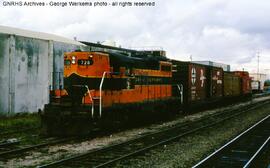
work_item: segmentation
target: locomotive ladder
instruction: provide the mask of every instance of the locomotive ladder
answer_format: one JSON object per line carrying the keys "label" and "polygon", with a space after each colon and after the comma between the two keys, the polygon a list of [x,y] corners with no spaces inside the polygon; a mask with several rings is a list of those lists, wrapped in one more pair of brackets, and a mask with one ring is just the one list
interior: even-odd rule
{"label": "locomotive ladder", "polygon": [[100,96],[99,99],[99,115],[100,119],[102,115],[102,89],[105,78],[107,74],[115,75],[119,75],[121,73],[119,72],[114,72],[104,71],[103,74],[100,84],[99,89]]}
{"label": "locomotive ladder", "polygon": [[180,94],[180,99],[182,105],[183,103],[183,85],[182,84],[178,84],[176,85],[178,89]]}
{"label": "locomotive ladder", "polygon": [[86,85],[83,86],[87,89],[87,92],[92,103],[91,111],[91,115],[93,119],[94,117],[95,111],[94,106],[96,105],[95,103],[96,101],[94,100],[99,100],[99,118],[101,118],[102,114],[102,89],[105,77],[107,76],[105,75],[112,72],[103,72],[103,75],[100,83],[99,90],[99,95],[100,93],[99,97],[94,97],[91,95],[91,91],[92,91],[94,90],[90,90],[88,86]]}
{"label": "locomotive ladder", "polygon": [[94,98],[91,94],[91,92],[95,90],[89,90],[89,89],[88,85],[72,85],[73,87],[77,87],[86,88],[87,92],[92,103],[91,112],[92,118],[94,118],[94,107],[95,103],[94,105],[95,96]]}
{"label": "locomotive ladder", "polygon": [[94,100],[91,94],[91,89],[90,91],[87,85],[85,85],[86,88],[90,99],[92,103],[91,112],[92,118],[94,118]]}
{"label": "locomotive ladder", "polygon": [[111,75],[116,74],[120,74],[120,72],[114,72],[104,71],[102,77],[99,88],[99,95],[100,93],[99,100],[99,118],[101,118],[102,114],[102,89],[106,75],[109,74],[113,74]]}
{"label": "locomotive ladder", "polygon": [[112,72],[108,72],[104,71],[103,74],[100,84],[99,89],[100,96],[99,99],[99,115],[100,119],[102,115],[102,89],[105,77],[107,76],[105,75]]}

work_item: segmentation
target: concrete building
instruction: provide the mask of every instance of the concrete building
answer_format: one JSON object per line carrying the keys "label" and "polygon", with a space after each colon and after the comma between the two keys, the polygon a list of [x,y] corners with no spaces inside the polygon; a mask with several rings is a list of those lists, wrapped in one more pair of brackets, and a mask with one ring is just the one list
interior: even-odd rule
{"label": "concrete building", "polygon": [[0,115],[10,116],[22,112],[35,112],[39,109],[43,109],[44,105],[49,102],[49,89],[59,88],[64,83],[61,79],[63,68],[63,52],[73,51],[80,48],[84,49],[84,44],[79,42],[62,37],[50,34],[37,32],[2,26],[0,26]]}

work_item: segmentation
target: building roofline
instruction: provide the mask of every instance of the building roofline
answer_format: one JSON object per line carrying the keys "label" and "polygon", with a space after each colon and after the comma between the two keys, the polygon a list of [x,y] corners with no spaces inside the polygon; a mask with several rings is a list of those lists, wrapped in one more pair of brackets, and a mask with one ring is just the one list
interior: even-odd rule
{"label": "building roofline", "polygon": [[52,34],[40,32],[28,30],[17,28],[5,26],[1,26],[0,24],[0,34],[7,34],[26,37],[32,38],[45,40],[52,41],[60,42],[69,44],[78,45],[84,46],[84,44],[74,40],[64,37]]}

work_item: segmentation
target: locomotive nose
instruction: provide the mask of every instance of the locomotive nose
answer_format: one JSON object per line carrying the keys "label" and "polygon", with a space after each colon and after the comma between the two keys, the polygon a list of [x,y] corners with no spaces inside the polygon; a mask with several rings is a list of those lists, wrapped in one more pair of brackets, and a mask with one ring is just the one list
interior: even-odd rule
{"label": "locomotive nose", "polygon": [[70,93],[69,96],[71,97],[72,101],[73,104],[77,104],[78,105],[82,104],[82,100],[84,96],[87,91],[87,88],[83,85],[72,85],[70,89]]}

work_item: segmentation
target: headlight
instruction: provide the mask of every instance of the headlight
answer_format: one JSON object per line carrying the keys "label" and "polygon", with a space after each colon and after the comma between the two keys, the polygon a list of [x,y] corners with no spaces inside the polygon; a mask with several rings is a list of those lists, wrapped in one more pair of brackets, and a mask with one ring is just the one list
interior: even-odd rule
{"label": "headlight", "polygon": [[74,56],[72,56],[72,62],[71,60],[72,64],[74,64],[76,63],[76,57]]}

